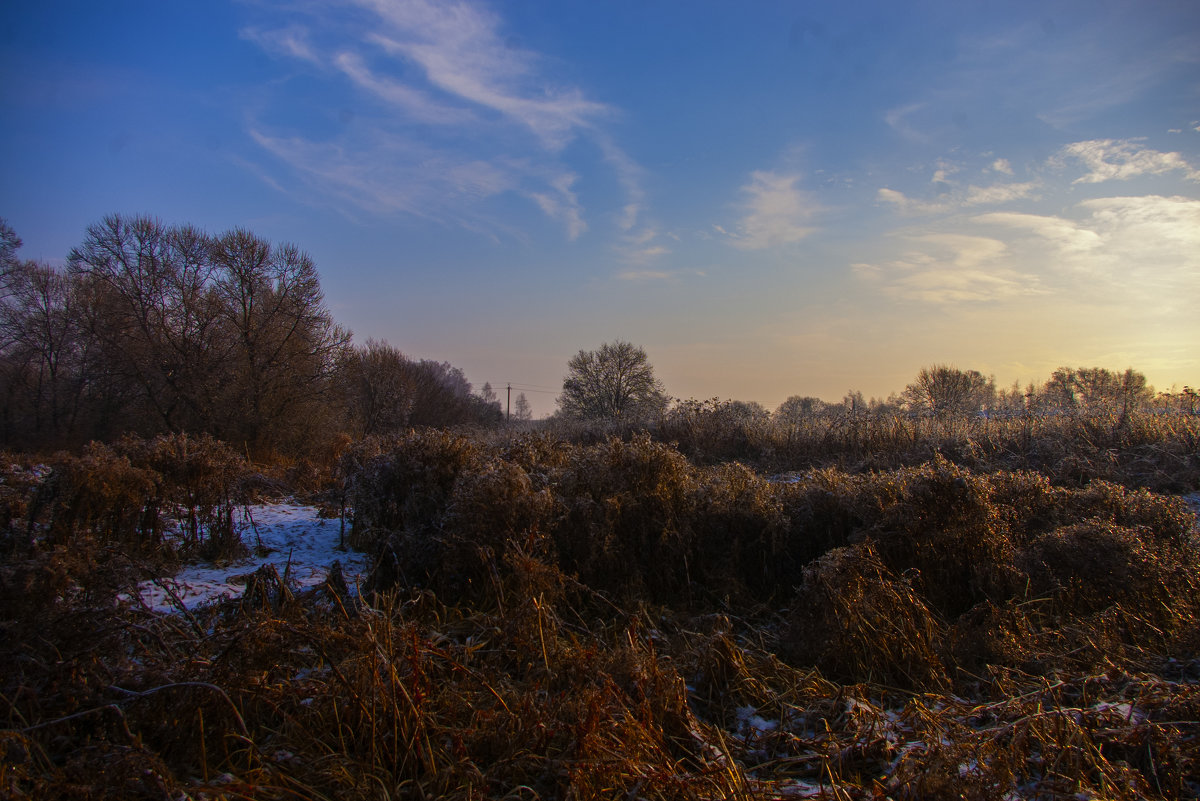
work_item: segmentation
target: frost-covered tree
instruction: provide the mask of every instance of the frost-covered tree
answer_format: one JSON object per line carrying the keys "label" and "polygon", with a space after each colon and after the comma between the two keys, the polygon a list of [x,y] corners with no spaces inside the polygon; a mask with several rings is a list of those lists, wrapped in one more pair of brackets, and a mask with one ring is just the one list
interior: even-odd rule
{"label": "frost-covered tree", "polygon": [[938,415],[976,412],[994,405],[996,392],[993,380],[974,370],[964,371],[954,367],[942,365],[936,365],[920,369],[915,381],[906,388],[902,396],[912,409],[931,412]]}
{"label": "frost-covered tree", "polygon": [[790,396],[776,409],[774,416],[777,421],[788,423],[795,423],[821,415],[825,411],[827,404],[818,398],[809,396]]}
{"label": "frost-covered tree", "polygon": [[630,343],[618,340],[612,343],[605,343],[595,351],[581,351],[568,362],[568,371],[558,403],[561,413],[566,417],[586,420],[629,421],[643,420],[663,412],[668,402],[663,385],[655,376],[645,350]]}
{"label": "frost-covered tree", "polygon": [[513,414],[513,418],[519,421],[527,421],[532,419],[532,409],[524,393],[518,393],[514,403]]}

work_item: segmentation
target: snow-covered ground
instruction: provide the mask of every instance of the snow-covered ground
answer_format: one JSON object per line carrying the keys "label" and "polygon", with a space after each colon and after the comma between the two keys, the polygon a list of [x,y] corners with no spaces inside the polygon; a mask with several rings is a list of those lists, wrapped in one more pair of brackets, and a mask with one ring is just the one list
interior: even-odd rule
{"label": "snow-covered ground", "polygon": [[353,588],[370,568],[368,555],[349,550],[339,550],[340,521],[319,518],[315,507],[286,503],[254,505],[235,514],[235,524],[251,553],[250,557],[227,565],[199,564],[186,566],[173,577],[144,581],[139,586],[140,599],[152,610],[164,612],[180,611],[168,588],[189,609],[218,599],[241,597],[247,578],[265,564],[273,565],[281,577],[286,575],[290,586],[301,589],[318,585],[325,580],[334,561],[340,562],[347,585]]}

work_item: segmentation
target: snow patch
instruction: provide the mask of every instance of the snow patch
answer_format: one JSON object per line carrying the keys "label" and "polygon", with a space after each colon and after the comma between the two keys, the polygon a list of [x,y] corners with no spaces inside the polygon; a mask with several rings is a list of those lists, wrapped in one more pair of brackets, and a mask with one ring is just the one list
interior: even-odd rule
{"label": "snow patch", "polygon": [[316,507],[284,502],[253,505],[236,512],[234,522],[252,556],[227,565],[199,564],[185,567],[173,577],[148,580],[141,583],[138,590],[142,603],[156,612],[178,612],[180,603],[190,610],[207,603],[240,596],[250,575],[265,565],[272,565],[291,587],[302,589],[316,586],[324,582],[334,562],[340,562],[347,585],[352,589],[371,567],[368,555],[348,550],[339,550],[340,522],[320,518]]}

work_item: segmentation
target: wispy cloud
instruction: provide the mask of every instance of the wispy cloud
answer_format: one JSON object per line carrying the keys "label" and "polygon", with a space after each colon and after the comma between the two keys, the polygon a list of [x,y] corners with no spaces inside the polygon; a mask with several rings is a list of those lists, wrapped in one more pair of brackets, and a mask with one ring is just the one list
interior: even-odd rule
{"label": "wispy cloud", "polygon": [[910,197],[899,191],[885,187],[878,190],[876,194],[877,201],[888,204],[905,216],[924,216],[942,214],[968,207],[984,205],[998,205],[1032,196],[1040,185],[1036,182],[1018,183],[998,184],[986,187],[970,185],[963,189],[941,193],[935,200],[923,200]]}
{"label": "wispy cloud", "polygon": [[702,277],[707,274],[701,270],[626,270],[617,274],[617,280],[636,283],[643,283],[669,281],[675,281],[685,278]]}
{"label": "wispy cloud", "polygon": [[428,0],[359,0],[359,4],[374,11],[388,26],[388,34],[374,33],[369,38],[387,51],[420,66],[431,83],[451,95],[498,112],[529,129],[550,150],[560,150],[579,132],[610,111],[605,105],[587,99],[579,89],[555,87],[541,76],[534,53],[509,46],[500,32],[501,20],[486,9],[463,2],[432,2]]}
{"label": "wispy cloud", "polygon": [[1011,176],[1015,174],[1008,159],[998,158],[991,165],[991,170],[1003,174]]}
{"label": "wispy cloud", "polygon": [[885,123],[903,137],[911,141],[921,143],[928,142],[931,137],[915,128],[910,119],[914,114],[924,109],[929,104],[925,102],[916,102],[889,110],[884,115]]}
{"label": "wispy cloud", "polygon": [[904,215],[918,215],[935,214],[947,211],[951,208],[949,203],[942,201],[923,201],[911,198],[900,191],[885,187],[878,190],[876,196],[877,200],[891,205]]}
{"label": "wispy cloud", "polygon": [[1165,289],[1156,298],[1164,305],[1184,304],[1194,309],[1195,299],[1200,293],[1200,200],[1178,196],[1144,196],[1097,198],[1080,203],[1079,207],[1090,215],[1084,223],[1102,239],[1102,250],[1112,263],[1114,281],[1125,291],[1154,291],[1155,286]]}
{"label": "wispy cloud", "polygon": [[528,192],[529,196],[533,199],[547,216],[564,223],[570,240],[575,240],[588,229],[582,217],[582,210],[573,187],[578,177],[572,173],[562,173],[548,182],[555,192]]}
{"label": "wispy cloud", "polygon": [[971,221],[987,225],[999,225],[1010,229],[1035,235],[1049,243],[1060,252],[1075,253],[1094,252],[1104,243],[1100,235],[1077,222],[1060,217],[1011,212],[994,212],[973,217]]}
{"label": "wispy cloud", "polygon": [[[627,239],[643,235],[645,206],[640,166],[601,128],[614,109],[586,96],[583,90],[553,79],[554,64],[533,51],[513,46],[497,13],[482,4],[463,0],[351,0],[363,14],[334,16],[333,5],[319,2],[301,6],[313,17],[309,26],[246,28],[241,35],[274,56],[315,64],[327,80],[338,75],[379,104],[374,114],[359,115],[355,132],[341,131],[322,141],[298,136],[287,122],[271,126],[271,115],[256,114],[250,135],[269,152],[300,173],[306,182],[376,213],[405,212],[488,230],[479,201],[506,192],[522,197],[563,228],[568,239],[577,239],[589,228],[578,191],[579,172],[564,164],[563,149],[573,140],[584,136],[597,146],[628,196],[617,221],[621,247],[641,252],[640,259],[652,258],[655,246],[643,243],[635,249]],[[419,126],[438,125],[445,135],[435,147]]]}
{"label": "wispy cloud", "polygon": [[1007,203],[1012,201],[1029,197],[1035,192],[1038,186],[1037,182],[1028,182],[1024,183],[999,184],[987,187],[968,186],[966,196],[962,201],[964,205],[970,206]]}
{"label": "wispy cloud", "polygon": [[797,174],[786,174],[767,171],[754,171],[749,184],[742,187],[741,192],[746,198],[741,204],[744,214],[733,233],[719,227],[718,231],[729,237],[735,246],[749,250],[759,250],[798,242],[816,230],[810,221],[821,208],[811,194],[797,187],[802,177]]}
{"label": "wispy cloud", "polygon": [[[252,128],[249,135],[263,148],[295,170],[302,179],[324,193],[329,193],[371,214],[401,212],[439,221],[456,218],[459,209],[500,193],[520,189],[522,176],[510,169],[483,160],[455,159],[443,153],[421,148],[406,140],[375,135],[368,141],[343,144],[314,142],[300,137],[277,137]],[[361,156],[366,151],[376,157],[368,161]],[[483,228],[477,219],[470,227]]]}
{"label": "wispy cloud", "polygon": [[370,70],[359,55],[351,52],[342,52],[334,58],[335,65],[358,86],[374,94],[410,118],[422,122],[451,125],[461,125],[471,122],[474,117],[467,109],[454,107],[436,102],[428,94],[408,85],[377,75]]}
{"label": "wispy cloud", "polygon": [[253,42],[269,52],[320,65],[321,60],[310,42],[308,29],[297,25],[268,30],[252,27],[243,28],[239,33],[242,39]]}
{"label": "wispy cloud", "polygon": [[878,263],[857,263],[852,265],[853,272],[862,280],[891,296],[933,304],[948,304],[989,302],[1042,293],[1038,276],[1016,270],[1007,263],[1008,249],[1004,242],[995,238],[946,233],[931,233],[903,237],[915,247],[896,259]]}
{"label": "wispy cloud", "polygon": [[1110,180],[1127,180],[1144,175],[1157,175],[1179,171],[1189,180],[1200,181],[1200,170],[1196,170],[1177,152],[1166,153],[1144,147],[1135,139],[1105,139],[1076,142],[1065,146],[1051,162],[1061,165],[1068,161],[1081,161],[1090,171],[1072,183],[1098,183]]}
{"label": "wispy cloud", "polygon": [[646,219],[646,198],[643,186],[644,170],[606,134],[596,134],[594,138],[606,162],[612,167],[627,199],[616,219],[619,237],[616,250],[622,260],[630,264],[646,264],[670,253],[671,249],[660,241],[659,227]]}
{"label": "wispy cloud", "polygon": [[893,259],[851,264],[859,280],[889,296],[935,304],[1011,300],[1030,295],[1060,295],[1077,306],[1083,296],[1099,309],[1154,308],[1169,320],[1188,315],[1200,288],[1200,199],[1151,195],[1083,200],[1062,216],[1011,212],[993,212],[938,221],[942,230],[897,233],[897,238],[907,244],[903,254]]}

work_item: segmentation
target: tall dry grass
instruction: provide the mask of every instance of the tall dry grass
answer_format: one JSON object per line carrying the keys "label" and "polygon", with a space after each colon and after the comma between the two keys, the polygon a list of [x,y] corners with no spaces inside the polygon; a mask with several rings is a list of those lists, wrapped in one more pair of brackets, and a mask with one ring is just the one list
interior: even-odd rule
{"label": "tall dry grass", "polygon": [[[927,460],[876,469],[837,466],[844,453],[775,482],[737,463],[699,464],[671,445],[636,434],[573,444],[542,433],[498,440],[427,430],[355,445],[340,465],[354,543],[377,557],[369,581],[355,594],[336,573],[325,586],[301,593],[270,571],[254,576],[242,598],[180,616],[154,614],[117,596],[128,584],[127,555],[154,545],[149,505],[220,510],[241,485],[217,444],[197,465],[192,443],[130,443],[63,459],[44,479],[18,464],[2,474],[9,555],[0,570],[0,794],[31,798],[615,798],[1165,798],[1200,797],[1200,648],[1195,517],[1181,499],[1137,487],[1128,453],[1116,453],[1121,482],[970,461],[943,441],[905,444],[903,460],[925,448]],[[1127,442],[1173,455],[1187,449],[1187,429],[1179,442]]]}

